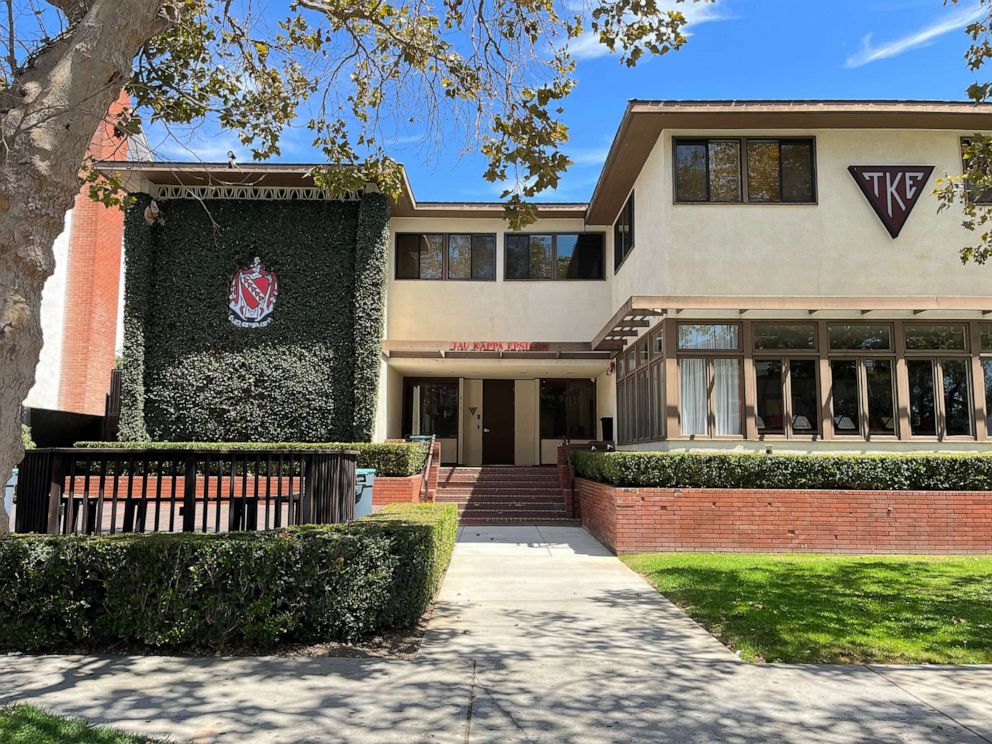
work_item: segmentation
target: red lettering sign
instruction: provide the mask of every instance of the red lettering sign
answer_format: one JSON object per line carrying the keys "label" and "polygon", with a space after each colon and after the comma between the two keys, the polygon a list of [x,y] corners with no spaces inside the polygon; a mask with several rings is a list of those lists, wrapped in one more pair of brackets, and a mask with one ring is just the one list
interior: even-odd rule
{"label": "red lettering sign", "polygon": [[521,351],[526,352],[547,351],[551,348],[549,342],[489,341],[452,341],[449,348],[450,351],[479,351],[488,352]]}
{"label": "red lettering sign", "polygon": [[892,238],[896,238],[907,220],[934,168],[933,166],[850,166],[849,171],[852,175]]}

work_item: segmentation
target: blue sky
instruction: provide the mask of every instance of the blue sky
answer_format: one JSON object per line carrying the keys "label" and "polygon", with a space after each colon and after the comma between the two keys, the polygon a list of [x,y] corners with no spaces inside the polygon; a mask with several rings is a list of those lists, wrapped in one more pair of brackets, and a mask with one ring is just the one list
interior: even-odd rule
{"label": "blue sky", "polygon": [[[976,0],[945,6],[942,0],[719,0],[715,4],[682,6],[690,21],[689,41],[681,51],[642,62],[635,70],[623,67],[592,39],[582,39],[576,47],[578,88],[566,105],[565,120],[572,132],[567,151],[575,162],[556,191],[543,195],[545,200],[587,201],[628,99],[863,98],[962,99],[974,77],[962,59],[969,42],[962,28],[979,11]],[[405,164],[417,200],[495,200],[501,187],[482,180],[483,158],[446,151],[430,152],[414,137],[399,137],[390,148],[391,154]],[[183,148],[169,143],[159,149],[160,158],[224,160],[226,151],[234,149],[243,163],[249,156],[227,133],[212,134],[207,126]],[[305,132],[291,131],[283,140],[283,162],[310,162],[320,157],[308,146]]]}

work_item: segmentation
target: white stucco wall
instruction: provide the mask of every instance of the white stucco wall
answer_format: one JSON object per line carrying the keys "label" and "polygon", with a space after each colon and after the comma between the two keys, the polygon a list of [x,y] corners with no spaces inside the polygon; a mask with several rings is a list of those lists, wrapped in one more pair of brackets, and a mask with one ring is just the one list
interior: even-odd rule
{"label": "white stucco wall", "polygon": [[35,377],[35,384],[29,392],[24,404],[30,407],[53,409],[58,409],[63,339],[69,244],[72,220],[72,211],[67,211],[65,219],[64,229],[53,244],[55,263],[54,274],[48,278],[43,289],[40,315],[43,335],[43,344]]}
{"label": "white stucco wall", "polygon": [[[663,132],[635,183],[635,248],[613,282],[611,294],[614,310],[632,294],[685,295],[992,295],[988,273],[973,265],[962,266],[957,251],[974,237],[962,227],[960,210],[937,213],[937,199],[931,195],[939,176],[961,173],[960,138],[969,132],[914,130],[770,130],[758,131],[694,130]],[[674,204],[672,165],[674,137],[811,136],[816,138],[817,205]],[[898,238],[891,239],[847,169],[851,165],[888,165],[935,165],[934,173]]]}
{"label": "white stucco wall", "polygon": [[[608,277],[611,265],[609,238],[605,243],[607,281],[504,281],[504,233],[509,232],[503,219],[478,219],[394,218],[390,223],[387,299],[387,340],[572,341],[589,342],[611,313]],[[496,281],[395,280],[395,234],[407,232],[446,233],[496,233]],[[609,231],[603,227],[584,226],[581,219],[542,220],[527,228],[526,232],[554,232]]]}

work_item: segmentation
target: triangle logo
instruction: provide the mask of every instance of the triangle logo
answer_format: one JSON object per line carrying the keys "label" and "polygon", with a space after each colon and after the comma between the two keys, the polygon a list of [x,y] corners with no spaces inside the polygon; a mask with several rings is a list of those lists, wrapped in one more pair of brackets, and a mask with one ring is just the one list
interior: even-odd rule
{"label": "triangle logo", "polygon": [[897,238],[912,211],[933,171],[935,166],[852,166],[848,169],[892,238]]}

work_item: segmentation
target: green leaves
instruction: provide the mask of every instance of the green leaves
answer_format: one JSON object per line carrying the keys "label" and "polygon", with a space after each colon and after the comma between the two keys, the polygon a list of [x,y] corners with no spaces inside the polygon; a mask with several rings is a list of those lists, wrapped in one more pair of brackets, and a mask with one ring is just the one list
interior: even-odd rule
{"label": "green leaves", "polygon": [[20,536],[0,542],[0,649],[31,652],[61,649],[179,651],[203,653],[258,652],[287,643],[316,643],[337,640],[353,641],[389,627],[407,627],[416,623],[433,598],[450,559],[458,524],[455,506],[411,505],[384,509],[372,518],[343,525],[302,527],[256,533],[89,536]]}
{"label": "green leaves", "polygon": [[579,451],[574,454],[577,475],[590,480],[628,487],[691,488],[780,488],[803,489],[906,490],[935,490],[992,491],[992,456],[971,454],[949,455],[924,454],[902,455],[786,455],[656,452],[601,452]]}
{"label": "green leaves", "polygon": [[[398,123],[415,127],[427,141],[451,143],[457,137],[487,156],[486,180],[510,183],[504,192],[512,227],[520,228],[536,217],[523,202],[557,185],[570,163],[562,151],[569,133],[560,119],[564,101],[575,88],[574,65],[567,43],[583,34],[583,15],[561,13],[562,6],[552,0],[461,0],[439,4],[424,0],[296,0],[276,25],[252,14],[252,7],[220,0],[177,0],[179,22],[150,42],[139,56],[129,89],[137,105],[151,110],[151,120],[191,126],[214,117],[260,160],[280,155],[279,137],[290,124],[304,124],[327,161],[317,172],[317,183],[334,195],[374,181],[386,196],[399,197],[404,187],[398,165],[388,157],[383,129]],[[648,54],[662,55],[685,44],[683,14],[656,0],[599,0],[590,8],[592,32],[629,67]]]}
{"label": "green leaves", "polygon": [[[385,273],[387,206],[383,195],[369,194],[354,202],[211,201],[208,210],[192,199],[160,203],[165,225],[147,226],[142,217],[144,200],[127,214],[125,233],[126,268],[121,439],[130,440],[327,442],[371,439],[377,389]],[[232,274],[257,256],[278,275],[279,293],[270,326],[253,329],[237,328],[228,321],[228,292]]]}

